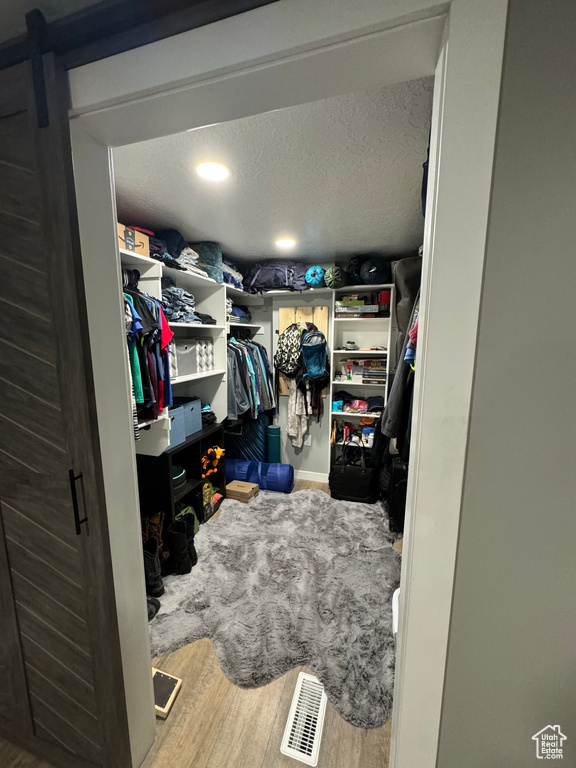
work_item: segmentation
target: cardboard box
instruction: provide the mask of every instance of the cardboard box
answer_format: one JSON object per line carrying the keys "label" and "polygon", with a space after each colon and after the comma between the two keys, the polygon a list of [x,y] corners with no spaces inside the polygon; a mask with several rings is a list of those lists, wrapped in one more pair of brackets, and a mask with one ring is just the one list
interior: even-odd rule
{"label": "cardboard box", "polygon": [[238,500],[243,502],[247,502],[258,494],[259,490],[258,484],[256,484],[235,480],[226,485],[226,498]]}
{"label": "cardboard box", "polygon": [[149,257],[149,239],[148,235],[118,223],[117,224],[118,242],[120,251],[134,253],[141,256]]}

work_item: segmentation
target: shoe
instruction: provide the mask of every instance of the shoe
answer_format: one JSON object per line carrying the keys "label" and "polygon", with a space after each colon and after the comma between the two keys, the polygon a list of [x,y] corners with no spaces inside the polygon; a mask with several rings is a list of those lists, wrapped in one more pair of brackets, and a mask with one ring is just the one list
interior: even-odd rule
{"label": "shoe", "polygon": [[179,575],[190,573],[192,565],[188,544],[188,526],[185,520],[177,520],[171,524],[165,533],[164,540],[164,544],[170,554],[163,564],[164,573],[175,573]]}
{"label": "shoe", "polygon": [[149,595],[156,598],[164,595],[164,587],[162,579],[158,543],[157,538],[151,537],[146,542],[143,547],[146,590]]}
{"label": "shoe", "polygon": [[155,617],[160,609],[161,605],[160,601],[156,598],[147,595],[148,623]]}
{"label": "shoe", "polygon": [[187,539],[188,551],[191,561],[192,567],[197,564],[198,558],[194,543],[195,532],[197,523],[195,515],[192,513],[188,513],[178,518],[186,523],[187,531]]}
{"label": "shoe", "polygon": [[162,562],[163,548],[163,541],[162,537],[164,520],[164,513],[161,511],[148,519],[148,536],[157,538],[158,545],[158,552],[160,560]]}

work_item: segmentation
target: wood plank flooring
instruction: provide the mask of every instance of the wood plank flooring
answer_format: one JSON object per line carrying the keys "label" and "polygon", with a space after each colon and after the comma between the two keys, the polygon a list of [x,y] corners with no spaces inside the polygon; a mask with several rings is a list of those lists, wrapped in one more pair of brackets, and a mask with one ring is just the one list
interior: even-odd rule
{"label": "wood plank flooring", "polygon": [[[210,640],[203,639],[154,661],[154,666],[184,679],[182,689],[167,721],[158,720],[157,739],[141,768],[280,768],[295,768],[298,763],[280,753],[280,746],[298,674],[304,667],[293,669],[281,678],[264,687],[250,690],[240,689],[228,681],[221,671]],[[354,727],[342,719],[328,702],[318,768],[387,768],[390,744],[390,721],[383,728],[366,730]],[[4,741],[0,739],[0,767],[5,768],[54,768]],[[308,481],[296,481],[294,491],[315,488],[328,492],[327,484]],[[401,539],[394,547],[401,553]]]}

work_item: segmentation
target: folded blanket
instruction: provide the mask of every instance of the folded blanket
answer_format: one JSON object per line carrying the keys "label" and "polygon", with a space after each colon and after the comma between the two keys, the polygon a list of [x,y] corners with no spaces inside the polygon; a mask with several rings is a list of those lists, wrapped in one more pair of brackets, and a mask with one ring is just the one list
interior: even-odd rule
{"label": "folded blanket", "polygon": [[222,254],[219,244],[214,242],[206,241],[192,245],[192,248],[198,253],[199,257],[198,266],[205,271],[207,275],[219,283],[223,283],[222,258]]}

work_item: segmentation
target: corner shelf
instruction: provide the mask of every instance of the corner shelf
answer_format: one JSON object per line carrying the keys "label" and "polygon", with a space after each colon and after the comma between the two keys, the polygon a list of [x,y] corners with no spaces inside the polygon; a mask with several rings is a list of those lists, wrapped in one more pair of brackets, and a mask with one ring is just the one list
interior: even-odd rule
{"label": "corner shelf", "polygon": [[340,288],[332,289],[335,294],[364,291],[369,292],[379,291],[384,290],[392,290],[394,286],[391,284],[377,284],[369,285],[363,284],[361,285],[350,285],[344,286]]}
{"label": "corner shelf", "polygon": [[174,385],[192,381],[196,381],[214,376],[222,375],[226,373],[226,370],[222,369],[214,369],[214,370],[181,376],[176,377],[171,379],[171,384]]}
{"label": "corner shelf", "polygon": [[351,386],[364,387],[370,387],[381,388],[386,386],[386,380],[382,381],[382,383],[374,384],[376,383],[368,383],[370,384],[354,381],[349,381],[347,380],[343,381],[339,381],[333,380],[332,383],[334,387],[339,386],[347,387]]}
{"label": "corner shelf", "polygon": [[378,351],[365,349],[357,350],[348,350],[344,349],[342,350],[333,350],[332,353],[334,355],[342,355],[368,357],[376,357],[380,356],[385,357],[389,354],[387,350],[382,350]]}
{"label": "corner shelf", "polygon": [[365,317],[367,318],[359,317],[361,318],[353,317],[348,317],[334,316],[334,322],[352,322],[359,323],[357,322],[366,323],[372,323],[381,322],[387,320],[389,322],[390,318],[389,316],[375,317]]}
{"label": "corner shelf", "polygon": [[363,412],[365,413],[351,413],[339,411],[332,411],[331,415],[336,417],[351,418],[361,418],[363,417],[376,419],[380,417],[381,413]]}
{"label": "corner shelf", "polygon": [[258,324],[246,323],[237,322],[239,323],[228,322],[227,325],[227,329],[230,329],[231,327],[238,328],[247,328],[257,330],[261,330],[262,326]]}

